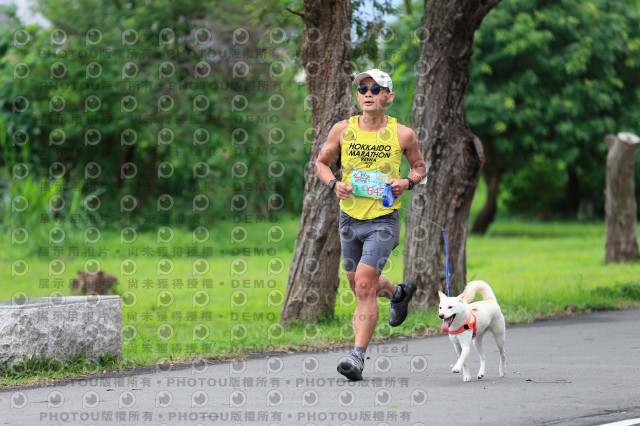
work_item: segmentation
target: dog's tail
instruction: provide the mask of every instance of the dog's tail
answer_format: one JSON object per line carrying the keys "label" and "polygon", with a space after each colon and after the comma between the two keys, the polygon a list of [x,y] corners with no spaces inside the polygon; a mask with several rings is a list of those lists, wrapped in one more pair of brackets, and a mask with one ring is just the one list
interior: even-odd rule
{"label": "dog's tail", "polygon": [[476,280],[468,283],[466,286],[462,295],[464,299],[467,303],[471,303],[475,299],[476,293],[480,293],[484,300],[492,300],[497,302],[496,296],[489,285],[485,282],[480,280]]}

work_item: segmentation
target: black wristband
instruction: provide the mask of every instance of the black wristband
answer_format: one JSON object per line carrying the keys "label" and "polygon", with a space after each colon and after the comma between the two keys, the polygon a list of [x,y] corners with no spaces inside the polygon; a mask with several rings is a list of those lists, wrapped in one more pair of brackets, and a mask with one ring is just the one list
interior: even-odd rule
{"label": "black wristband", "polygon": [[412,190],[414,186],[414,182],[411,178],[407,177],[406,179],[409,181],[409,185],[408,190]]}

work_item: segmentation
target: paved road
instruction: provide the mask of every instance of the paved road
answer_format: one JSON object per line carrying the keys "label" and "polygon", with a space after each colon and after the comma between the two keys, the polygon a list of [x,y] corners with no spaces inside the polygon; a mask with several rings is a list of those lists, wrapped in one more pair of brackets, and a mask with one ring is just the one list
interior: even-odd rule
{"label": "paved road", "polygon": [[[219,424],[238,425],[278,424],[283,425],[355,425],[396,424],[419,425],[596,425],[640,417],[640,308],[625,311],[588,314],[507,328],[507,376],[501,379],[497,375],[498,354],[489,335],[484,342],[488,358],[486,379],[463,383],[461,375],[451,373],[450,368],[457,358],[447,336],[398,339],[369,348],[364,381],[348,382],[336,373],[336,365],[347,350],[257,356],[243,362],[203,364],[165,368],[145,368],[122,374],[95,376],[90,379],[70,380],[55,386],[5,389],[0,392],[0,425],[106,425],[110,424],[175,425]],[[475,372],[478,367],[477,353],[473,350],[471,365]]]}

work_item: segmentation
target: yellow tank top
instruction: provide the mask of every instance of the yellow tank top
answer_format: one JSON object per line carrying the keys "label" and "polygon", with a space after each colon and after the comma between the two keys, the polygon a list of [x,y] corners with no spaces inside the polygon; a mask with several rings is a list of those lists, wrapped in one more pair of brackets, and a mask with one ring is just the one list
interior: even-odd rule
{"label": "yellow tank top", "polygon": [[364,131],[359,128],[358,116],[354,116],[349,119],[348,127],[341,147],[342,181],[352,185],[357,192],[346,200],[340,200],[340,208],[350,216],[362,220],[376,218],[390,213],[401,207],[400,199],[396,199],[392,207],[386,208],[382,203],[381,197],[387,180],[400,178],[400,169],[402,153],[397,134],[397,119],[388,116],[387,126],[384,130],[376,132]]}

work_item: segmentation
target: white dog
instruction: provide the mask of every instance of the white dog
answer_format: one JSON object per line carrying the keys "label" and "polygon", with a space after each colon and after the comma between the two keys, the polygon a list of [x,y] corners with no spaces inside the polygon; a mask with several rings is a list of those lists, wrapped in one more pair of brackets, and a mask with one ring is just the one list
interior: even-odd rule
{"label": "white dog", "polygon": [[[499,371],[500,377],[504,377],[506,364],[505,357],[505,320],[497,301],[494,293],[488,284],[483,281],[473,281],[467,284],[463,293],[457,297],[448,297],[440,291],[438,293],[440,298],[439,309],[439,318],[443,319],[442,331],[448,333],[450,338],[454,345],[459,357],[452,370],[455,374],[463,370],[463,379],[466,383],[472,379],[466,361],[469,354],[472,340],[480,356],[480,367],[477,378],[482,379],[485,374],[485,365],[486,359],[483,353],[482,340],[487,330],[493,334],[500,353],[500,362]],[[474,299],[477,291],[483,296],[483,300],[469,304]]]}

